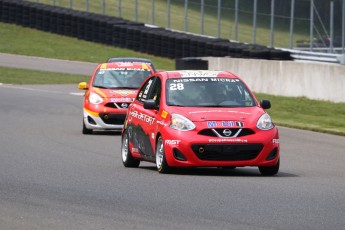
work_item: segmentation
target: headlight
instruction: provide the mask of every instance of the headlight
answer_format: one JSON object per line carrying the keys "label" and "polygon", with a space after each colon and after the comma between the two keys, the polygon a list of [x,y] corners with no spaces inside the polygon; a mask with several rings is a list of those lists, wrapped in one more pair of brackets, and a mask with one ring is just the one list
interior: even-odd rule
{"label": "headlight", "polygon": [[90,93],[89,98],[89,102],[93,104],[99,104],[103,102],[103,100],[98,94],[94,93]]}
{"label": "headlight", "polygon": [[184,131],[193,130],[195,128],[195,124],[187,118],[181,115],[174,113],[172,113],[171,116],[171,122],[170,127],[173,129]]}
{"label": "headlight", "polygon": [[257,125],[256,125],[258,129],[265,130],[269,130],[273,128],[274,126],[270,117],[267,113],[263,114],[258,120]]}

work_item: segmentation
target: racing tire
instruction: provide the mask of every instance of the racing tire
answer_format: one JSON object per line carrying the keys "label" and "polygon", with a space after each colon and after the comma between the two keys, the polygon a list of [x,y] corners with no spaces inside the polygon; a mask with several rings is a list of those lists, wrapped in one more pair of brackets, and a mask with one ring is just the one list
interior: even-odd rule
{"label": "racing tire", "polygon": [[280,164],[280,159],[279,159],[276,165],[272,166],[260,166],[258,167],[261,174],[265,176],[272,176],[278,173]]}
{"label": "racing tire", "polygon": [[86,128],[84,121],[83,120],[83,124],[82,133],[87,135],[88,134],[92,134],[93,133],[92,129],[90,129]]}
{"label": "racing tire", "polygon": [[135,159],[131,154],[130,150],[129,149],[129,139],[127,131],[125,131],[122,138],[121,151],[121,158],[124,166],[127,167],[135,168],[139,166],[140,162],[140,160]]}
{"label": "racing tire", "polygon": [[157,141],[156,148],[156,166],[159,173],[166,174],[171,172],[172,171],[171,167],[167,164],[166,159],[165,153],[164,150],[164,145],[162,137],[160,136]]}

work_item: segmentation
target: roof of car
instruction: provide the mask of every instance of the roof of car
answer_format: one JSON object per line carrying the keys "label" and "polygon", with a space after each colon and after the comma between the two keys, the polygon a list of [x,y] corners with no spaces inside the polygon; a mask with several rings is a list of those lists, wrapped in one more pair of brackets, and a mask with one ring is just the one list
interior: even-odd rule
{"label": "roof of car", "polygon": [[152,69],[155,71],[156,71],[154,66],[151,60],[147,58],[143,58],[129,57],[112,57],[107,60],[108,63],[117,62],[132,62],[145,63],[151,65]]}
{"label": "roof of car", "polygon": [[147,64],[148,63],[138,62],[113,62],[109,63],[102,63],[97,66],[102,69],[113,68],[133,68],[146,69],[151,71],[152,73],[153,69],[152,66]]}
{"label": "roof of car", "polygon": [[114,58],[109,58],[107,62],[150,62],[151,64],[151,60],[146,58],[142,58],[128,57],[112,57]]}
{"label": "roof of car", "polygon": [[173,70],[175,71],[171,71],[159,72],[163,75],[166,75],[167,78],[198,78],[207,77],[205,78],[212,77],[218,77],[235,78],[239,78],[239,77],[232,73],[227,71],[221,71],[203,70]]}

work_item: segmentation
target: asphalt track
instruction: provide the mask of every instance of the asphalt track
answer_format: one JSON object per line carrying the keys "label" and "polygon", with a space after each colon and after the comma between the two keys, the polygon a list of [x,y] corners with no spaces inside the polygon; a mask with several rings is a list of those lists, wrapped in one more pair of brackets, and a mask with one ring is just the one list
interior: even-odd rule
{"label": "asphalt track", "polygon": [[282,160],[280,173],[274,177],[262,177],[257,168],[243,168],[225,171],[213,168],[182,169],[171,175],[159,175],[153,164],[144,163],[137,169],[123,168],[120,156],[120,133],[100,132],[93,135],[82,135],[82,96],[76,85],[8,85],[0,84],[0,120],[1,124],[0,141],[0,229],[141,229],[314,229],[345,229],[345,179],[345,137],[330,135],[280,127]]}

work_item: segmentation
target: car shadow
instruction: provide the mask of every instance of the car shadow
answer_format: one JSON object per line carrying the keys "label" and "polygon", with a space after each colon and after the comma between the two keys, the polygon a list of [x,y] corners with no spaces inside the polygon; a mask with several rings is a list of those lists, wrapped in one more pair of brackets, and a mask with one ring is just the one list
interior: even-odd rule
{"label": "car shadow", "polygon": [[[277,174],[273,176],[267,176],[261,175],[257,167],[238,167],[234,169],[226,169],[214,167],[197,167],[195,168],[174,168],[170,174],[169,172],[170,175],[193,176],[214,176],[247,177],[271,177],[269,178],[276,177],[299,177],[298,175],[294,174],[288,173],[281,171]],[[154,166],[139,166],[139,168],[149,170],[158,173],[156,167]]]}
{"label": "car shadow", "polygon": [[120,136],[122,132],[123,131],[107,131],[109,130],[105,131],[96,131],[94,130],[92,134],[88,134],[91,135],[102,135],[100,136],[105,135],[109,135]]}

